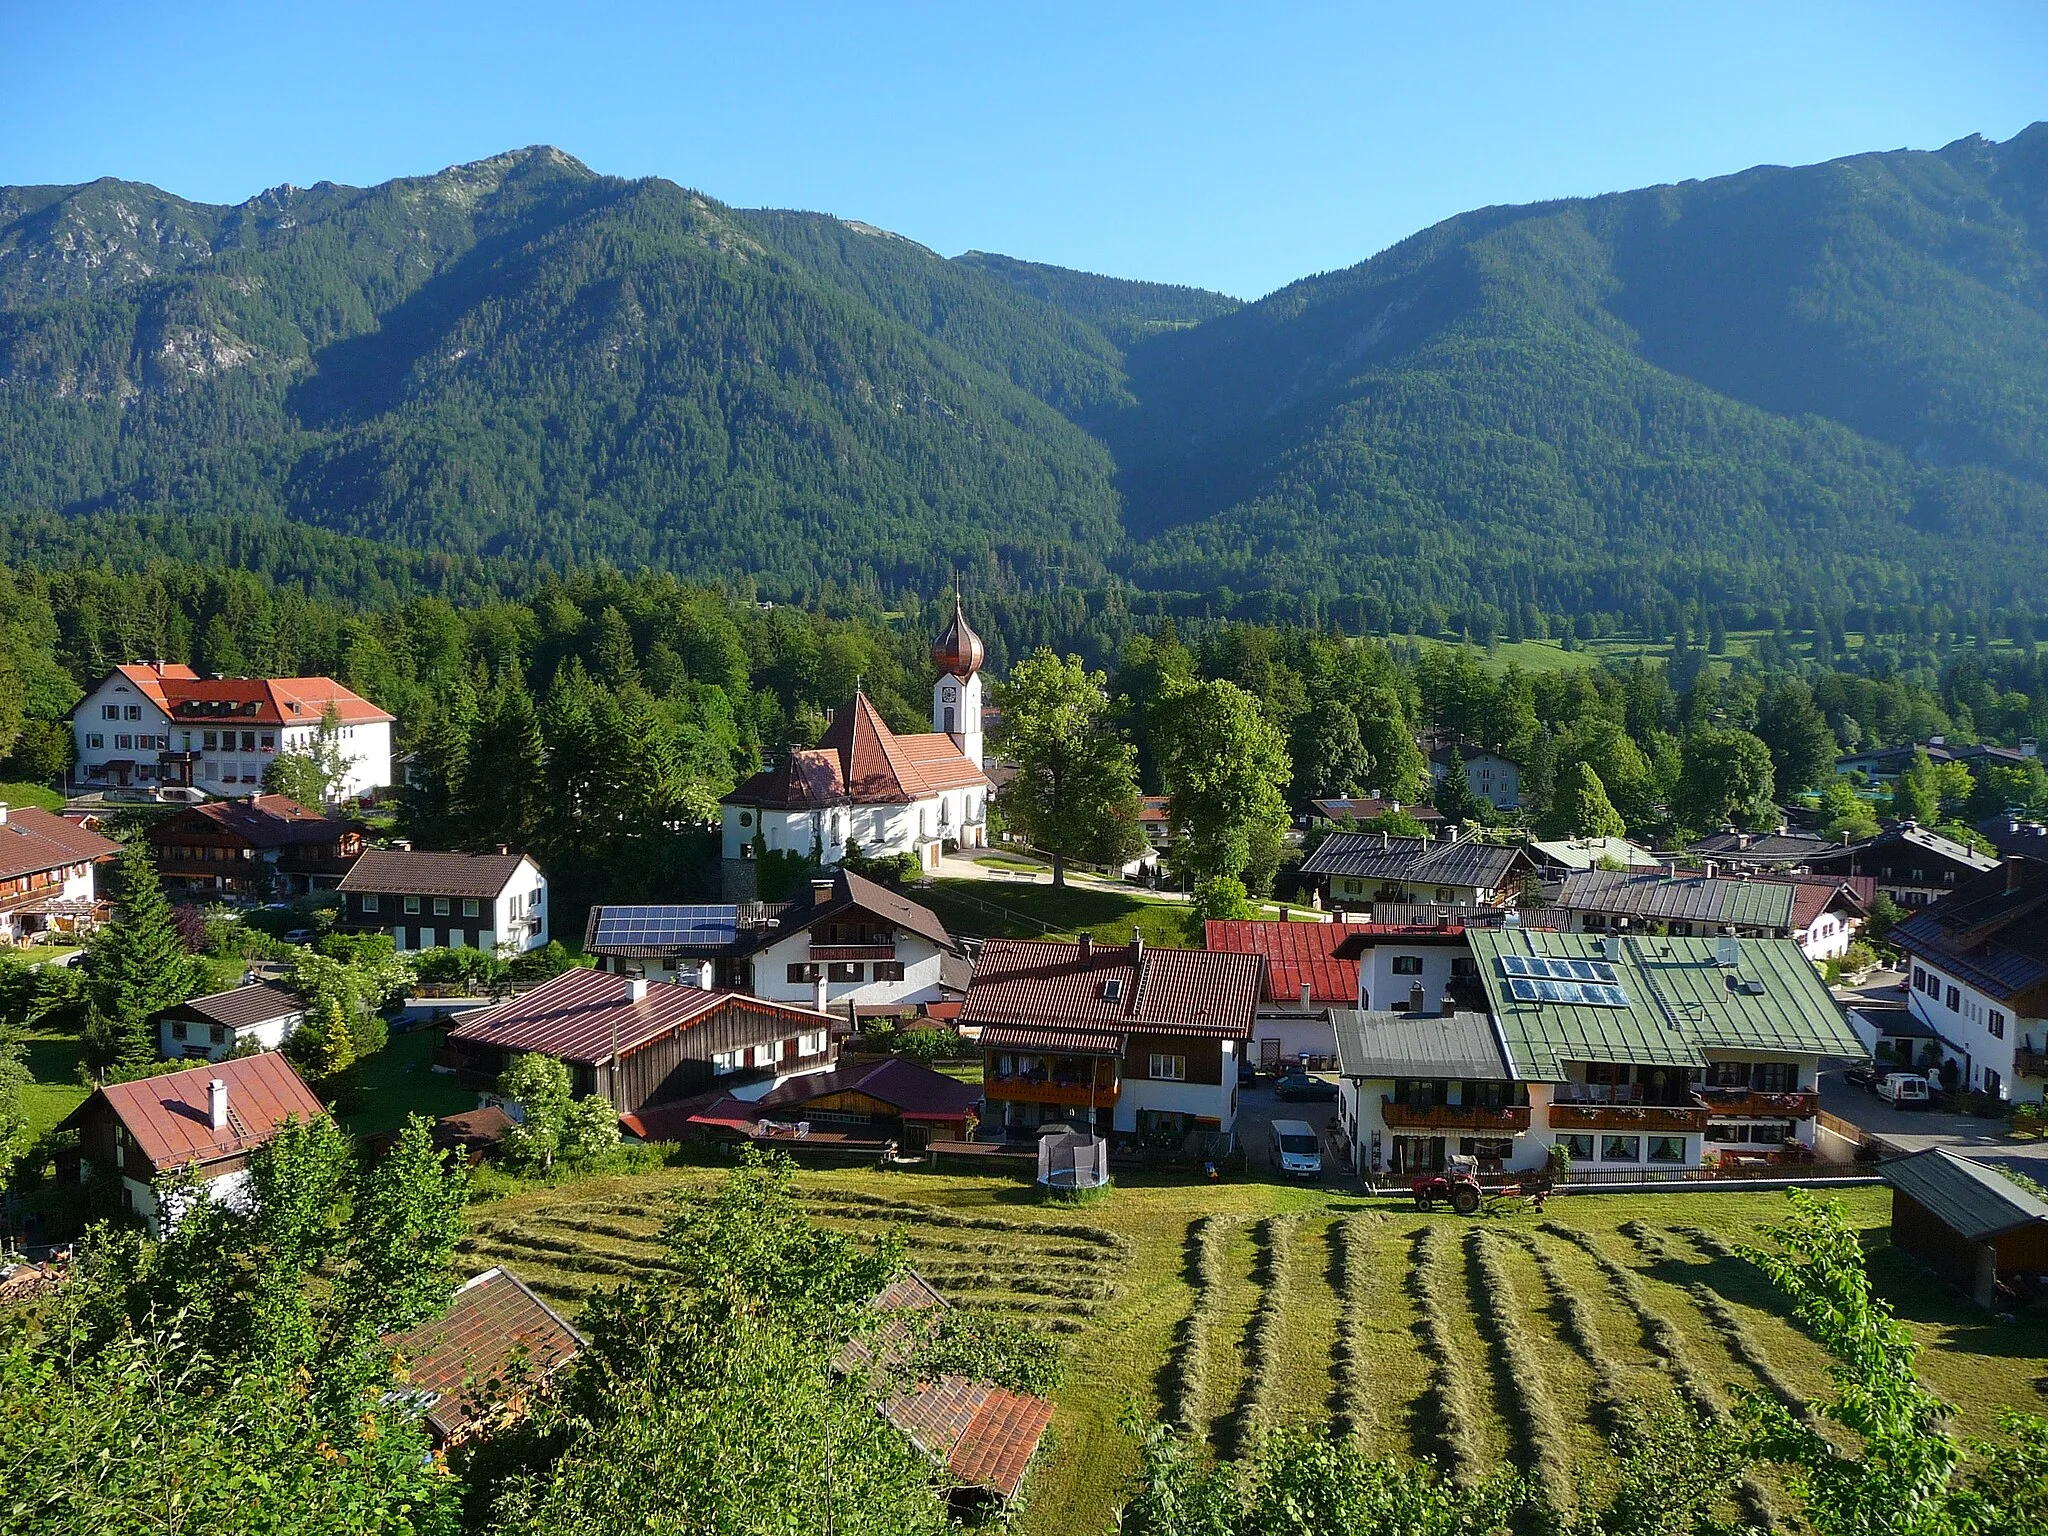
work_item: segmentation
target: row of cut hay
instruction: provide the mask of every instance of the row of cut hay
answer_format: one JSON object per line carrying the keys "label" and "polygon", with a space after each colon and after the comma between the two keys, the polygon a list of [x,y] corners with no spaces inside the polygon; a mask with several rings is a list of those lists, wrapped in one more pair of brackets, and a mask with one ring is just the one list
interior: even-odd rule
{"label": "row of cut hay", "polygon": [[1007,1291],[1019,1294],[1096,1301],[1114,1299],[1120,1289],[1115,1282],[1076,1276],[1049,1275],[1024,1269],[1008,1272],[920,1263],[915,1266],[920,1275],[935,1286],[966,1291]]}
{"label": "row of cut hay", "polygon": [[565,1254],[555,1250],[537,1250],[511,1241],[486,1240],[465,1242],[461,1250],[466,1256],[489,1260],[512,1269],[524,1280],[530,1270],[547,1270],[562,1274],[588,1275],[605,1281],[646,1279],[653,1273],[652,1267],[645,1263],[588,1250]]}
{"label": "row of cut hay", "polygon": [[1231,1437],[1238,1455],[1244,1455],[1260,1435],[1273,1427],[1275,1385],[1278,1373],[1285,1286],[1294,1256],[1294,1244],[1301,1219],[1297,1214],[1272,1215],[1261,1223],[1261,1260],[1258,1278],[1261,1291],[1251,1320],[1246,1378]]}
{"label": "row of cut hay", "polygon": [[[1544,1222],[1542,1230],[1584,1249],[1607,1277],[1614,1290],[1637,1319],[1651,1350],[1663,1359],[1677,1389],[1699,1413],[1724,1426],[1732,1423],[1730,1412],[1701,1377],[1677,1325],[1649,1302],[1636,1272],[1604,1251],[1590,1235],[1551,1220]],[[1751,1475],[1738,1488],[1738,1501],[1752,1518],[1768,1527],[1776,1524],[1768,1494]]]}
{"label": "row of cut hay", "polygon": [[1432,1223],[1415,1236],[1410,1281],[1430,1368],[1425,1414],[1430,1438],[1442,1453],[1452,1478],[1470,1484],[1486,1474],[1485,1449],[1478,1432],[1480,1409],[1470,1379],[1469,1363],[1457,1346],[1449,1315],[1456,1303],[1450,1292],[1448,1241],[1441,1227]]}
{"label": "row of cut hay", "polygon": [[1642,1410],[1631,1392],[1623,1368],[1605,1345],[1594,1310],[1546,1246],[1529,1234],[1517,1234],[1529,1250],[1546,1287],[1561,1336],[1579,1355],[1591,1373],[1590,1405],[1598,1425],[1609,1437],[1628,1445],[1640,1437]]}
{"label": "row of cut hay", "polygon": [[1334,1429],[1339,1437],[1358,1438],[1369,1432],[1373,1416],[1372,1395],[1373,1363],[1365,1344],[1374,1290],[1370,1254],[1383,1217],[1362,1212],[1342,1219],[1334,1231],[1340,1295],[1340,1314],[1336,1346],[1336,1377]]}
{"label": "row of cut hay", "polygon": [[986,1215],[968,1215],[922,1203],[846,1190],[806,1192],[799,1197],[806,1210],[847,1216],[886,1217],[936,1227],[1016,1233],[1045,1238],[1062,1238],[1086,1243],[1095,1248],[1120,1253],[1129,1250],[1128,1239],[1105,1228],[1088,1224]]}
{"label": "row of cut hay", "polygon": [[1676,1256],[1660,1234],[1639,1219],[1631,1219],[1620,1224],[1618,1231],[1633,1243],[1647,1261],[1660,1264],[1674,1261]]}
{"label": "row of cut hay", "polygon": [[1174,1360],[1167,1412],[1168,1421],[1191,1438],[1200,1436],[1206,1426],[1203,1411],[1210,1374],[1209,1334],[1222,1298],[1226,1251],[1242,1220],[1234,1215],[1219,1213],[1202,1217],[1188,1228],[1188,1264],[1195,1300],[1185,1321]]}
{"label": "row of cut hay", "polygon": [[1505,1239],[1489,1231],[1477,1230],[1467,1234],[1468,1253],[1477,1272],[1478,1292],[1486,1304],[1476,1307],[1483,1331],[1491,1335],[1507,1367],[1511,1391],[1536,1480],[1536,1495],[1555,1524],[1572,1478],[1566,1426],[1550,1391],[1547,1371],[1524,1322],[1525,1304],[1504,1262]]}
{"label": "row of cut hay", "polygon": [[1671,1226],[1668,1230],[1692,1243],[1701,1250],[1718,1259],[1735,1259],[1741,1256],[1737,1246],[1723,1237],[1696,1226],[1679,1224]]}
{"label": "row of cut hay", "polygon": [[1694,1283],[1687,1292],[1733,1356],[1744,1364],[1788,1410],[1811,1425],[1815,1423],[1815,1417],[1806,1396],[1779,1370],[1741,1318],[1725,1300],[1704,1283]]}

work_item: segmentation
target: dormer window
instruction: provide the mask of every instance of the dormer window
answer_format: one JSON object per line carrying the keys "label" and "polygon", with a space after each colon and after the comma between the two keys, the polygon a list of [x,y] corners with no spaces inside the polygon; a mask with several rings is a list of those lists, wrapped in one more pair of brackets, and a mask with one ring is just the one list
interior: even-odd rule
{"label": "dormer window", "polygon": [[1103,1000],[1110,1002],[1118,1002],[1123,999],[1123,978],[1108,978],[1102,984],[1100,994]]}

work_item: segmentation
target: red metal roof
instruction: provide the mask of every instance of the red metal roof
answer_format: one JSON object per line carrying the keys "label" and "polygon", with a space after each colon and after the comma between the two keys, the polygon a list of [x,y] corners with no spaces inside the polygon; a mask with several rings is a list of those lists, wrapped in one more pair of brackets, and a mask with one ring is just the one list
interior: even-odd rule
{"label": "red metal roof", "polygon": [[448,1039],[512,1051],[535,1052],[567,1061],[596,1066],[610,1061],[615,1047],[622,1057],[660,1039],[701,1022],[736,1004],[783,1015],[805,1028],[830,1027],[830,1016],[729,991],[710,991],[668,982],[644,982],[644,994],[637,1002],[628,995],[633,982],[623,975],[580,968],[562,973],[532,991],[470,1014],[449,1032]]}
{"label": "red metal roof", "polygon": [[194,822],[208,823],[260,849],[335,844],[358,826],[353,822],[325,816],[282,795],[266,794],[243,800],[211,802],[189,807],[151,827],[148,834],[153,844],[175,843],[180,835],[190,832]]}
{"label": "red metal roof", "polygon": [[5,821],[0,823],[0,879],[10,879],[118,855],[121,846],[61,816],[33,807],[8,807]]}
{"label": "red metal roof", "polygon": [[1205,925],[1205,944],[1210,950],[1263,956],[1266,964],[1265,1001],[1275,1004],[1299,1004],[1306,983],[1311,1003],[1324,1006],[1356,1007],[1360,969],[1356,959],[1339,958],[1334,951],[1348,935],[1348,925],[1318,922],[1209,920]]}
{"label": "red metal roof", "polygon": [[863,693],[856,693],[850,704],[839,712],[816,749],[791,752],[782,764],[749,778],[725,799],[730,803],[796,811],[849,801],[861,804],[904,804],[936,795],[942,789],[988,784],[986,776],[943,732],[897,736]]}
{"label": "red metal roof", "polygon": [[456,1292],[443,1316],[410,1331],[384,1337],[439,1442],[460,1437],[522,1387],[539,1382],[580,1352],[583,1341],[573,1328],[509,1271],[499,1266],[472,1278]]}
{"label": "red metal roof", "polygon": [[1265,963],[1259,956],[1182,949],[1097,945],[1085,953],[1078,943],[991,939],[980,951],[962,1012],[962,1022],[1126,1030],[1159,1033],[1249,1038],[1264,982]]}
{"label": "red metal roof", "polygon": [[[268,1052],[201,1065],[183,1071],[102,1087],[64,1122],[67,1127],[77,1123],[97,1099],[110,1107],[156,1174],[197,1163],[201,1166],[246,1152],[270,1140],[288,1117],[306,1122],[325,1113],[322,1105],[281,1054]],[[216,1131],[210,1119],[210,1084],[218,1078],[227,1088],[227,1126]]]}

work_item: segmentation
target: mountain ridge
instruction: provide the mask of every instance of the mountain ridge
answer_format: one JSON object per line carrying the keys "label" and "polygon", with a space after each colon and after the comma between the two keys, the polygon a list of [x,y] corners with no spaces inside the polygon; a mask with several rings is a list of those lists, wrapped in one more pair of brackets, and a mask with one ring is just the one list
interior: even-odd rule
{"label": "mountain ridge", "polygon": [[546,145],[361,189],[327,181],[213,206],[126,181],[0,189],[0,506],[24,515],[289,519],[428,551],[539,564],[606,559],[753,581],[779,597],[838,585],[930,588],[963,564],[1012,587],[1119,579],[1166,591],[1253,590],[1520,612],[1628,609],[1669,595],[2034,605],[2048,569],[2048,123],[1997,144],[1984,139],[1454,215],[1353,266],[1302,278],[1255,302],[971,251],[951,258],[859,220],[788,210],[734,208],[665,178],[611,178]]}

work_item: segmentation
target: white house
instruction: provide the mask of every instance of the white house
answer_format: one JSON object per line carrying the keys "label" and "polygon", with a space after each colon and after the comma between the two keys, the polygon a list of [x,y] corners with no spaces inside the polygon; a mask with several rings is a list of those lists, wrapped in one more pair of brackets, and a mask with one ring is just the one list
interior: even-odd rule
{"label": "white house", "polygon": [[914,855],[925,869],[936,869],[942,846],[986,847],[988,798],[992,787],[983,767],[981,666],[986,650],[957,607],[953,620],[932,653],[940,674],[933,696],[934,732],[898,736],[862,692],[837,714],[816,749],[791,749],[780,762],[743,782],[722,802],[722,848],[728,888],[736,895],[754,892],[752,862],[760,852],[787,852],[836,866],[851,841],[867,856]]}
{"label": "white house", "polygon": [[167,1059],[200,1059],[218,1061],[250,1049],[277,1050],[303,1023],[306,1003],[295,994],[269,982],[253,982],[230,990],[191,999],[158,1013],[160,1053]]}
{"label": "white house", "polygon": [[531,856],[503,851],[493,854],[373,849],[364,851],[337,886],[345,899],[342,924],[357,931],[387,931],[399,951],[466,947],[504,956],[545,947],[549,941],[547,879]]}
{"label": "white house", "polygon": [[898,893],[844,869],[815,876],[803,897],[789,903],[698,906],[602,906],[591,909],[583,946],[607,970],[652,980],[739,991],[759,998],[843,1014],[848,1005],[866,1012],[898,1012],[943,998],[948,964],[965,969],[954,942],[935,913]]}
{"label": "white house", "polygon": [[2010,854],[2000,867],[1961,884],[1954,893],[1893,928],[1887,937],[1909,961],[1907,1004],[1935,1033],[1945,1066],[1958,1086],[2016,1102],[2042,1102],[2048,1078],[2048,862]]}
{"label": "white house", "polygon": [[0,945],[11,945],[52,930],[84,931],[96,921],[95,865],[118,855],[121,846],[68,819],[33,807],[11,807],[0,801]]}
{"label": "white house", "polygon": [[164,1203],[166,1182],[188,1173],[205,1199],[235,1202],[248,1198],[250,1153],[273,1138],[288,1120],[308,1123],[326,1111],[281,1053],[269,1051],[96,1089],[57,1129],[78,1131],[77,1179],[89,1185],[103,1169],[116,1173],[122,1206],[142,1219],[153,1236],[177,1213]]}
{"label": "white house", "polygon": [[188,666],[158,661],[118,666],[70,712],[77,753],[72,779],[81,789],[185,787],[228,798],[258,794],[264,770],[281,753],[311,753],[325,727],[335,730],[333,744],[347,766],[334,791],[337,800],[361,796],[391,784],[392,716],[329,678],[202,678]]}

